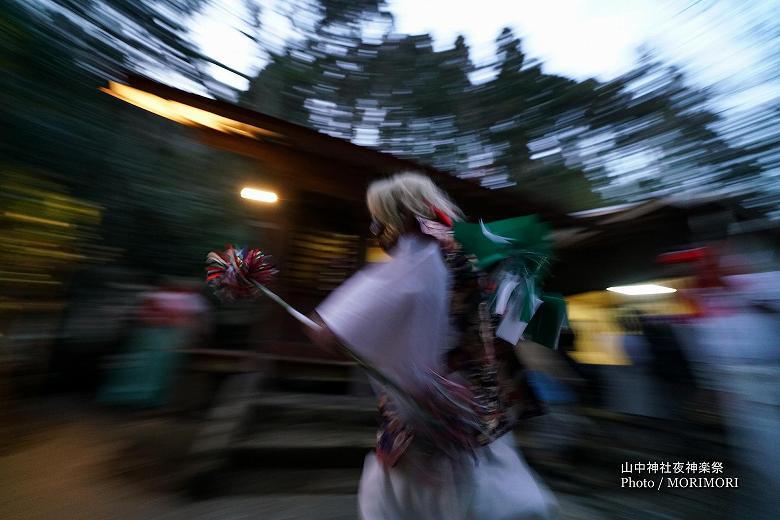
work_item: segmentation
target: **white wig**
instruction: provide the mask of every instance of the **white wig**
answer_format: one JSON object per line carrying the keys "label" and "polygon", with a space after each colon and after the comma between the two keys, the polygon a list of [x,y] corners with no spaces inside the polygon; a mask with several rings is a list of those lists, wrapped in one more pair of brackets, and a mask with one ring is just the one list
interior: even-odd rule
{"label": "white wig", "polygon": [[407,220],[411,215],[433,220],[437,218],[436,209],[454,221],[462,220],[464,214],[450,199],[431,179],[426,176],[414,173],[401,173],[386,179],[373,182],[367,190],[367,203],[369,211],[375,220],[386,227],[390,233],[399,234],[403,232]]}

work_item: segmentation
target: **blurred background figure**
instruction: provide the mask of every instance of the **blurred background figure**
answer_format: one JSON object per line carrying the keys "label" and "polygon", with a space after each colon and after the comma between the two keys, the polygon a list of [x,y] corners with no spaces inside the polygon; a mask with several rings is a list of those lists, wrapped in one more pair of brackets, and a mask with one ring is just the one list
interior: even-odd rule
{"label": "blurred background figure", "polygon": [[643,323],[646,318],[639,310],[629,307],[622,312],[618,319],[623,330],[623,348],[631,363],[627,370],[630,384],[639,387],[638,391],[632,393],[630,398],[626,400],[624,412],[651,417],[668,417],[669,399],[674,398],[663,388],[660,376],[656,372],[657,365],[654,358],[654,353],[649,341],[643,330]]}
{"label": "blurred background figure", "polygon": [[180,351],[197,346],[209,329],[209,305],[200,293],[202,288],[199,282],[177,280],[165,280],[160,286],[141,295],[141,306],[123,351],[113,356],[107,367],[108,372],[99,395],[99,401],[106,404],[116,404],[150,408],[158,407],[166,403],[178,370],[181,356]]}
{"label": "blurred background figure", "polygon": [[[696,291],[696,297],[708,311],[684,329],[690,352],[696,355],[703,384],[716,391],[735,458],[743,469],[745,491],[734,510],[737,516],[756,515],[760,518],[769,518],[779,507],[780,474],[777,470],[780,459],[780,428],[780,356],[777,340],[780,329],[780,271],[754,272],[755,265],[746,262],[736,267],[741,273],[722,277],[720,285],[703,287]],[[722,268],[723,259],[715,265]]]}
{"label": "blurred background figure", "polygon": [[690,365],[675,331],[679,318],[675,316],[660,316],[645,319],[642,328],[646,342],[649,348],[651,373],[659,385],[656,389],[656,393],[663,399],[666,410],[665,416],[672,418],[681,418],[685,406],[695,393],[696,383],[692,376]]}

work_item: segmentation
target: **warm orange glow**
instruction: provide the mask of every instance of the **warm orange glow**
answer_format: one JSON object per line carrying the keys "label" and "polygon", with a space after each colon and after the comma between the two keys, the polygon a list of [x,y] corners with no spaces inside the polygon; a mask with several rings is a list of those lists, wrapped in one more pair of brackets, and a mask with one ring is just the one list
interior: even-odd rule
{"label": "warm orange glow", "polygon": [[278,200],[278,196],[276,193],[269,191],[246,187],[241,190],[240,194],[242,198],[255,201],[269,203],[276,203]]}
{"label": "warm orange glow", "polygon": [[99,89],[106,93],[133,105],[166,118],[189,126],[210,128],[221,132],[240,135],[251,138],[264,137],[281,137],[279,134],[225,117],[175,101],[166,99],[150,93],[125,85],[111,81],[108,88]]}
{"label": "warm orange glow", "polygon": [[4,217],[14,220],[31,223],[49,225],[67,228],[73,227],[69,223],[38,217],[7,211],[3,213]]}

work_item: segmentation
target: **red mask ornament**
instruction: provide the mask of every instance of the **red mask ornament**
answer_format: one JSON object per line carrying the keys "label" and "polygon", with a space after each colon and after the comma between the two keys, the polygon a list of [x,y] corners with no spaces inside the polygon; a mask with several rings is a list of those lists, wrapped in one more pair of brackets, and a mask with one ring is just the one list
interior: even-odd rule
{"label": "red mask ornament", "polygon": [[438,221],[443,224],[450,228],[453,226],[453,222],[451,218],[439,208],[431,204],[430,208],[435,215]]}

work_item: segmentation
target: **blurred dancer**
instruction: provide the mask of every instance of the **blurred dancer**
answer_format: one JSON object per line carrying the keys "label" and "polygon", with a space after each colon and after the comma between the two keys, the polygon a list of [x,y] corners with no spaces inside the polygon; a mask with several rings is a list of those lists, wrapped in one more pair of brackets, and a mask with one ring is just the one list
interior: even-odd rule
{"label": "blurred dancer", "polygon": [[359,510],[363,520],[390,519],[549,519],[557,506],[549,491],[535,479],[516,447],[511,431],[515,417],[509,404],[527,397],[514,384],[512,366],[518,363],[509,344],[498,344],[479,273],[460,251],[449,232],[453,221],[460,218],[461,212],[428,178],[408,173],[374,183],[368,190],[367,203],[373,220],[372,231],[392,260],[360,271],[334,292],[316,311],[324,329],[311,333],[316,342],[324,346],[338,342],[349,346],[410,394],[422,397],[439,373],[463,384],[479,404],[481,428],[455,457],[440,448],[446,443],[428,428],[418,428],[414,413],[393,392],[376,384],[380,405],[381,423],[375,452],[367,456],[359,488]]}
{"label": "blurred dancer", "polygon": [[734,518],[768,519],[777,517],[780,506],[780,351],[777,340],[780,335],[780,271],[728,275],[722,288],[699,290],[699,296],[711,313],[701,317],[686,328],[681,336],[686,338],[690,352],[697,355],[697,371],[704,387],[719,391],[721,406],[729,439],[737,461],[741,466],[739,470],[741,492],[733,513]]}

